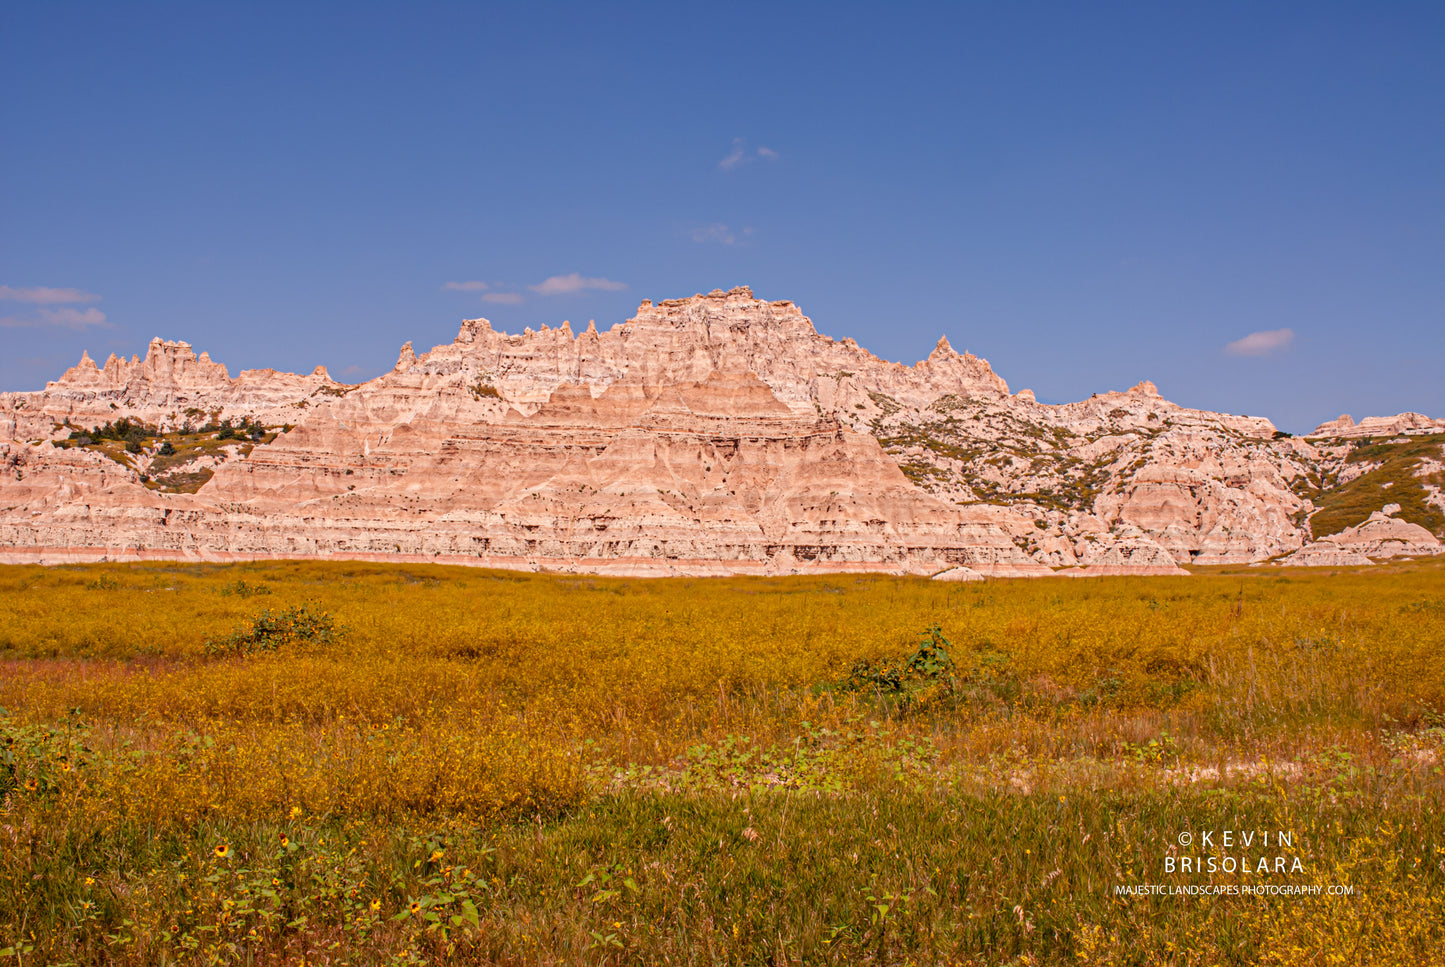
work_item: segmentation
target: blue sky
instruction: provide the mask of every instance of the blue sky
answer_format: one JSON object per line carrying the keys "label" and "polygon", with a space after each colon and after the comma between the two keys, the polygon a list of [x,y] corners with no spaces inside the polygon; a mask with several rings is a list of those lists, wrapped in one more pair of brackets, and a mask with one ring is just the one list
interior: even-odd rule
{"label": "blue sky", "polygon": [[452,339],[460,319],[485,315],[500,328],[625,320],[640,302],[749,283],[761,297],[795,299],[823,332],[909,363],[927,354],[939,335],[988,359],[1012,386],[1060,402],[1150,379],[1178,403],[1266,416],[1296,432],[1338,415],[1445,410],[1445,4],[715,4],[285,4],[20,2],[0,10],[0,389],[37,389],[80,356],[143,352],[151,336],[186,340],[232,368],[330,369],[338,378],[365,379],[389,368],[406,339],[422,350]]}

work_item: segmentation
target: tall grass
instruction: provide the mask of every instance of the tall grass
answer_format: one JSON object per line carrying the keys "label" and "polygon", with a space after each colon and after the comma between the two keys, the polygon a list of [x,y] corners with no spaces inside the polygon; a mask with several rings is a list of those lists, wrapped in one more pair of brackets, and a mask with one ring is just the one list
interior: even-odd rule
{"label": "tall grass", "polygon": [[[288,962],[675,963],[1445,963],[1445,841],[1440,754],[1445,741],[1445,569],[1431,563],[1352,574],[1221,572],[1178,578],[947,585],[881,577],[632,581],[354,563],[0,568],[0,728],[6,743],[0,781],[0,955],[26,963]],[[1182,831],[1292,830],[1302,871],[1272,876],[1166,874]],[[1247,885],[1350,885],[1351,897],[1117,896],[1115,886],[1144,883]],[[905,700],[856,668],[907,669],[923,630],[936,625],[950,661]],[[326,635],[255,636],[300,608]],[[206,643],[256,641],[265,648],[206,648]]]}

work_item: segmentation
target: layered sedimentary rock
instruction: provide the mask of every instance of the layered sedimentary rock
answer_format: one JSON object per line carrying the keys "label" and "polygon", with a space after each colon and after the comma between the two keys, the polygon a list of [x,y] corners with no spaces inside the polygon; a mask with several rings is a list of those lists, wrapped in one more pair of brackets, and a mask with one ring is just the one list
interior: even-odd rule
{"label": "layered sedimentary rock", "polygon": [[1282,566],[1323,567],[1358,566],[1367,566],[1373,563],[1370,558],[1357,551],[1343,548],[1338,544],[1330,541],[1318,541],[1306,545],[1299,550],[1292,553],[1279,562]]}
{"label": "layered sedimentary rock", "polygon": [[1339,438],[1343,439],[1407,435],[1419,435],[1445,432],[1445,420],[1432,419],[1422,414],[1410,412],[1387,417],[1367,417],[1356,423],[1348,413],[1333,420],[1320,424],[1308,436],[1314,438]]}
{"label": "layered sedimentary rock", "polygon": [[1379,511],[1373,512],[1365,522],[1321,539],[1321,543],[1329,543],[1339,548],[1371,558],[1388,558],[1408,556],[1431,556],[1442,552],[1441,542],[1427,528],[1393,517],[1402,508],[1397,504],[1389,504]]}
{"label": "layered sedimentary rock", "polygon": [[134,474],[76,484],[71,463],[111,462],[83,451],[33,448],[47,457],[37,468],[16,464],[31,519],[0,524],[8,559],[77,560],[88,546],[110,558],[192,556],[210,559],[307,555],[436,560],[632,574],[782,573],[852,569],[926,573],[960,563],[995,577],[1048,573],[1016,546],[991,515],[949,505],[914,488],[871,437],[849,431],[832,418],[794,413],[751,373],[712,373],[704,381],[660,386],[620,379],[595,398],[582,386],[561,386],[530,416],[494,403],[457,399],[452,417],[399,422],[388,394],[337,400],[268,446],[227,464],[196,495],[161,495],[143,489]]}
{"label": "layered sedimentary rock", "polygon": [[250,417],[272,423],[292,422],[318,394],[337,394],[345,390],[321,366],[304,376],[267,369],[245,370],[232,379],[224,365],[211,360],[207,352],[196,355],[189,343],[152,339],[145,357],[126,360],[112,354],[101,367],[84,352],[80,361],[39,393],[0,394],[0,439],[50,438],[57,423],[91,428],[123,416],[164,429],[175,429],[187,422],[202,423],[209,419]]}
{"label": "layered sedimentary rock", "polygon": [[[407,343],[390,373],[357,387],[334,383],[320,366],[309,376],[250,370],[236,377],[185,343],[153,341],[145,359],[83,361],[39,393],[0,395],[0,558],[13,561],[195,557],[209,559],[316,555],[388,560],[434,560],[631,574],[786,573],[846,569],[945,574],[947,579],[1048,574],[1180,574],[1179,564],[1258,562],[1296,551],[1309,541],[1310,488],[1333,458],[1333,481],[1345,475],[1347,442],[1326,451],[1277,433],[1268,420],[1188,409],[1168,402],[1151,382],[1064,405],[1042,405],[1028,389],[1013,395],[984,359],[955,352],[944,337],[927,359],[910,366],[879,359],[853,342],[821,336],[794,303],[761,301],[744,288],[640,306],[636,317],[604,331],[559,327],[506,335],[482,319],[464,322],[455,341],[419,355]],[[129,453],[76,440],[81,431],[124,416],[166,433],[239,418],[283,432],[244,442],[212,440],[189,457],[194,493],[167,492],[157,436]],[[1368,550],[1395,546],[1375,528],[1356,544]]]}

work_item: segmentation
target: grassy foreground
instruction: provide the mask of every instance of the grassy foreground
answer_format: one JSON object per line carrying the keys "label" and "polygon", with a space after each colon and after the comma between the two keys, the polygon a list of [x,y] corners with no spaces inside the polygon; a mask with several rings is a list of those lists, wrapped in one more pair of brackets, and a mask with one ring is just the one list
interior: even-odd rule
{"label": "grassy foreground", "polygon": [[1445,568],[1432,562],[1357,573],[1222,571],[1183,578],[1018,581],[965,586],[876,577],[647,581],[514,574],[439,567],[301,563],[0,569],[0,965],[74,963],[1445,964]]}

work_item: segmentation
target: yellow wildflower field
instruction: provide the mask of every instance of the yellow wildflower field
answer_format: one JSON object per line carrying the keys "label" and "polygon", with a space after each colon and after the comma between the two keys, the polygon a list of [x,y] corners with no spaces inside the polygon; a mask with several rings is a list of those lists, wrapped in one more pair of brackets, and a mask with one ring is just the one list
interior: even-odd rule
{"label": "yellow wildflower field", "polygon": [[352,563],[0,567],[0,964],[313,963],[1445,964],[1445,780],[1445,566],[1427,561],[1347,573],[1209,568],[1187,578],[1000,581],[965,586],[861,574],[775,579],[638,580]]}

